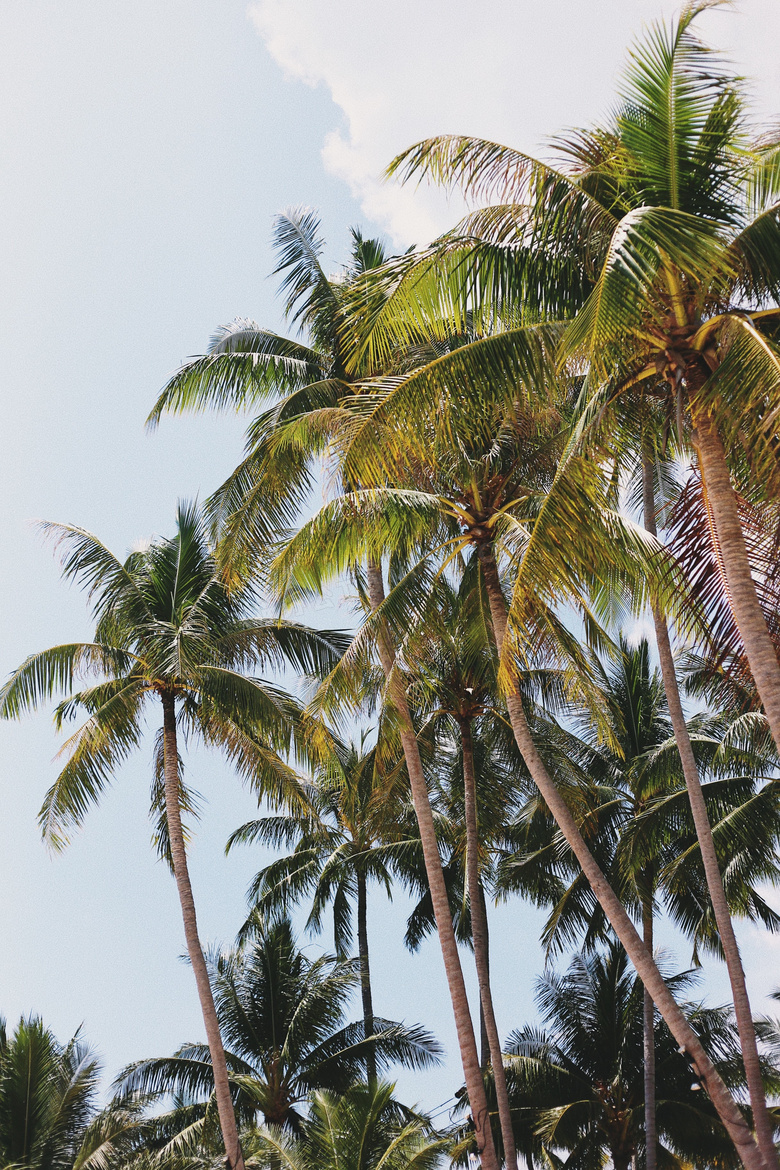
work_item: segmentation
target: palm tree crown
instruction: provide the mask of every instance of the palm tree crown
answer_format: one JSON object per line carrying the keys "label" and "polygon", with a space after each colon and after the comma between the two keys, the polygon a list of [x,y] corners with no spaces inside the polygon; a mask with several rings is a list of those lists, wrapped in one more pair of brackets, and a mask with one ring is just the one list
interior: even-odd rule
{"label": "palm tree crown", "polygon": [[[361,1023],[344,1024],[347,1005],[360,980],[355,963],[324,955],[311,961],[296,945],[290,923],[285,919],[265,928],[259,922],[257,940],[240,949],[218,953],[209,961],[211,978],[237,1112],[250,1124],[260,1113],[267,1124],[286,1126],[299,1133],[303,1124],[302,1107],[312,1091],[325,1089],[341,1094],[360,1076],[371,1043],[380,1069],[397,1059],[415,1068],[437,1063],[440,1049],[434,1039],[419,1027],[406,1028],[383,1019],[374,1020],[378,1033],[367,1043]],[[173,1056],[141,1061],[131,1066],[117,1079],[121,1097],[137,1092],[178,1093],[203,1103],[203,1112],[215,1085],[207,1047],[190,1043]]]}

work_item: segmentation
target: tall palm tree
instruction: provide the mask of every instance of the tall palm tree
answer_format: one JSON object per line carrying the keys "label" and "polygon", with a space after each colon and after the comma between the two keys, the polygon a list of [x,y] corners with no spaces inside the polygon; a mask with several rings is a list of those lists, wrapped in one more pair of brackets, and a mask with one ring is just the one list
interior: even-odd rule
{"label": "tall palm tree", "polygon": [[[226,848],[255,842],[274,847],[295,846],[292,852],[269,863],[258,872],[250,887],[249,898],[255,908],[248,924],[251,928],[256,912],[264,917],[286,915],[301,899],[312,899],[306,928],[319,933],[327,906],[332,905],[334,941],[338,958],[346,958],[352,946],[354,910],[356,923],[364,1033],[367,1042],[375,1031],[367,917],[368,883],[379,884],[391,897],[394,863],[410,842],[396,840],[399,815],[405,813],[397,786],[387,772],[377,745],[367,750],[365,733],[359,745],[336,745],[326,767],[320,769],[316,781],[307,788],[308,806],[246,823],[232,833]],[[375,1048],[369,1043],[366,1059],[368,1081],[377,1081]]]}
{"label": "tall palm tree", "polygon": [[[547,1165],[554,1150],[565,1151],[572,1166],[599,1166],[608,1158],[617,1170],[625,1170],[644,1150],[642,991],[621,947],[614,942],[604,953],[575,957],[565,975],[547,974],[538,981],[537,1001],[545,1027],[526,1025],[510,1037],[512,1099],[521,1149],[534,1164]],[[659,1024],[654,1032],[659,1076],[658,1127],[664,1166],[730,1167],[736,1164],[735,1154],[711,1103],[665,1026]],[[688,1003],[685,1010],[725,1079],[735,1087],[742,1079],[737,1034],[728,1011]],[[671,980],[679,990],[690,983],[691,972]],[[765,1062],[765,1073],[776,1089],[778,1071]]]}
{"label": "tall palm tree", "polygon": [[[300,208],[277,217],[276,237],[287,315],[309,333],[308,346],[270,333],[251,322],[238,322],[216,336],[208,354],[186,363],[165,388],[149,418],[153,426],[164,411],[232,406],[251,406],[278,395],[281,399],[254,420],[248,432],[246,459],[209,503],[209,513],[220,534],[221,557],[229,572],[240,577],[251,569],[262,571],[264,553],[277,542],[312,483],[312,460],[345,432],[364,407],[361,380],[377,372],[369,360],[346,366],[355,348],[355,321],[350,305],[357,289],[370,304],[386,295],[370,282],[370,275],[386,259],[380,244],[353,232],[353,255],[342,279],[328,279],[320,262],[323,246],[315,213]],[[401,677],[393,669],[393,644],[384,634],[377,643],[391,705],[397,718],[434,909],[465,1076],[474,1107],[478,1139],[485,1170],[497,1170],[480,1064],[419,748]],[[377,558],[369,555],[366,573],[367,603],[376,610],[384,595],[380,550]],[[406,347],[381,366],[384,371],[416,364],[415,346]],[[425,337],[417,337],[414,344],[424,347]]]}
{"label": "tall palm tree", "polygon": [[[615,115],[608,125],[571,133],[557,143],[557,165],[546,164],[498,144],[461,136],[445,136],[416,144],[397,159],[391,170],[460,186],[469,195],[499,202],[474,213],[433,252],[394,270],[395,295],[374,313],[372,351],[376,354],[431,320],[431,276],[443,285],[449,327],[470,311],[510,317],[513,305],[573,320],[563,336],[562,356],[588,362],[582,431],[612,430],[615,402],[638,393],[659,407],[667,428],[676,425],[681,441],[689,428],[706,489],[707,509],[736,622],[776,745],[780,748],[780,665],[751,566],[731,474],[748,477],[757,495],[775,500],[779,481],[776,438],[780,269],[780,145],[776,131],[755,137],[739,80],[694,36],[694,19],[720,0],[691,0],[671,27],[654,26],[632,52]],[[746,1057],[759,1137],[769,1166],[777,1164],[758,1074],[758,1057],[744,978],[723,895],[677,688],[663,608],[655,605],[656,628],[669,705],[681,751],[715,909],[719,919]],[[491,362],[499,373],[515,343],[509,328]],[[635,450],[645,445],[641,427],[634,435]],[[647,524],[654,528],[653,509],[645,503]]]}
{"label": "tall palm tree", "polygon": [[[265,926],[258,922],[258,935],[244,947],[212,955],[209,965],[217,1016],[227,1048],[226,1058],[236,1110],[245,1125],[252,1125],[260,1113],[265,1124],[283,1127],[294,1133],[304,1132],[306,1104],[312,1091],[345,1094],[364,1068],[367,1050],[372,1047],[381,1070],[398,1061],[412,1068],[426,1068],[438,1062],[441,1050],[435,1040],[420,1027],[407,1027],[377,1018],[371,1039],[364,1036],[362,1024],[345,1024],[346,1007],[360,979],[355,964],[324,955],[311,961],[296,945],[289,920]],[[173,1056],[141,1060],[125,1069],[114,1084],[120,1102],[139,1092],[161,1096],[180,1095],[198,1106],[203,1119],[215,1090],[215,1073],[209,1049],[201,1044],[187,1044]]]}
{"label": "tall palm tree", "polygon": [[[586,711],[580,717],[582,740],[561,731],[563,750],[568,740],[575,782],[583,772],[577,816],[590,847],[624,903],[632,907],[641,922],[644,941],[652,951],[656,899],[663,901],[671,917],[699,947],[721,948],[682,778],[660,673],[651,669],[647,641],[631,647],[621,639],[605,669],[598,666],[604,708],[613,730],[608,742],[592,727]],[[778,808],[773,784],[761,785],[761,758],[754,753],[734,751],[719,737],[720,727],[711,720],[697,720],[691,731],[699,766],[709,772],[703,795],[713,823],[718,859],[728,876],[727,895],[730,911],[778,930],[780,921],[755,888],[761,881],[778,881]],[[552,907],[545,930],[549,949],[558,949],[581,937],[590,948],[603,938],[606,924],[575,862],[538,800],[533,800],[520,812],[513,849],[506,851],[500,865],[499,889],[521,891]],[[655,1166],[654,1009],[646,992],[644,1006],[646,1163]]]}
{"label": "tall palm tree", "polygon": [[[495,1015],[490,980],[488,921],[483,879],[491,835],[484,828],[507,819],[514,779],[504,768],[498,775],[478,776],[477,761],[483,764],[490,755],[482,750],[489,739],[505,741],[505,716],[499,697],[495,651],[484,623],[484,601],[474,563],[455,586],[442,576],[432,592],[432,603],[419,625],[419,635],[409,634],[405,656],[410,672],[410,693],[420,725],[420,735],[431,734],[440,773],[456,753],[460,786],[445,778],[445,789],[459,788],[461,821],[464,831],[459,851],[465,880],[462,891],[467,904],[480,998],[481,1018],[493,1073],[504,1155],[508,1168],[517,1164],[500,1039]],[[510,790],[500,781],[508,778]]]}
{"label": "tall palm tree", "polygon": [[[498,199],[498,203],[476,212],[446,240],[443,260],[448,279],[446,303],[457,321],[474,301],[463,294],[466,287],[494,307],[519,299],[558,318],[576,316],[565,336],[563,353],[588,358],[591,420],[603,405],[641,384],[683,428],[688,415],[738,625],[775,740],[780,748],[780,667],[756,594],[727,463],[744,457],[763,491],[777,495],[778,469],[774,438],[780,356],[775,337],[780,287],[780,145],[775,131],[757,135],[750,125],[742,84],[693,33],[695,18],[722,0],[692,0],[669,28],[655,24],[632,50],[615,115],[608,125],[570,133],[556,143],[559,162],[553,166],[496,143],[452,134],[418,143],[396,159],[391,169],[407,178],[413,175],[460,187],[469,197]],[[395,335],[402,314],[417,328],[430,289],[412,264],[387,325]],[[436,262],[426,256],[422,275]]]}
{"label": "tall palm tree", "polygon": [[[275,687],[244,672],[249,668],[285,661],[312,673],[331,667],[341,648],[339,637],[251,616],[253,596],[249,587],[228,590],[207,541],[203,522],[195,506],[181,505],[177,513],[177,534],[119,561],[95,536],[79,528],[48,524],[43,527],[63,545],[63,575],[86,586],[96,620],[94,641],[61,645],[31,656],[15,671],[0,693],[0,715],[15,718],[62,690],[67,694],[55,710],[58,729],[84,712],[88,719],[64,745],[68,760],[47,795],[39,818],[44,837],[55,848],[61,848],[144,735],[143,717],[151,699],[162,718],[162,735],[158,736],[154,802],[163,809],[164,844],[177,885],[189,957],[194,972],[215,1076],[219,1116],[230,1166],[241,1170],[243,1165],[219,1026],[200,940],[188,868],[182,810],[188,802],[182,776],[178,737],[192,735],[224,753],[247,782],[270,798],[298,794],[298,775],[283,758],[295,743],[304,749],[305,732],[294,700]],[[72,690],[77,675],[90,681],[84,690]]]}
{"label": "tall palm tree", "polygon": [[[489,620],[499,653],[508,715],[520,753],[610,921],[677,1040],[692,1056],[747,1166],[758,1166],[763,1160],[739,1110],[679,1008],[631,920],[584,841],[571,810],[553,780],[534,742],[518,683],[518,664],[555,647],[580,671],[586,665],[575,640],[566,633],[554,608],[565,597],[582,611],[587,628],[595,628],[588,594],[604,597],[620,593],[638,572],[657,578],[656,542],[644,542],[638,530],[614,513],[597,465],[570,457],[562,474],[557,463],[562,442],[562,405],[539,406],[538,364],[531,363],[513,384],[516,399],[509,407],[468,345],[387,386],[353,430],[343,457],[345,479],[378,485],[347,494],[329,504],[295,536],[276,564],[277,589],[291,601],[319,590],[327,577],[363,557],[378,558],[384,549],[417,549],[419,559],[385,604],[384,591],[375,590],[374,615],[360,642],[375,636],[396,707],[405,700],[401,676],[383,631],[389,629],[402,646],[409,624],[409,605],[417,602],[436,563],[472,549],[477,556],[489,607]],[[513,622],[511,627],[497,555],[506,561],[512,574]],[[421,399],[436,397],[436,410],[423,415],[414,405],[414,386],[422,387]]]}
{"label": "tall palm tree", "polygon": [[142,1148],[147,1128],[138,1102],[114,1103],[98,1110],[101,1070],[98,1060],[77,1035],[63,1046],[38,1017],[21,1018],[13,1033],[9,1034],[4,1020],[0,1019],[0,1165],[27,1170],[98,1170],[111,1162],[124,1160]]}
{"label": "tall palm tree", "polygon": [[289,1170],[434,1170],[447,1150],[448,1139],[437,1136],[423,1116],[398,1104],[393,1097],[393,1085],[381,1083],[370,1086],[354,1085],[341,1095],[321,1090],[312,1095],[308,1114],[299,1139],[272,1129],[258,1130],[247,1139],[247,1147],[255,1164]]}
{"label": "tall palm tree", "polygon": [[[668,623],[662,606],[654,601],[652,610],[659,656],[669,712],[681,760],[708,888],[726,962],[733,997],[757,1131],[764,1155],[769,1165],[777,1161],[770,1120],[767,1112],[759,1066],[759,1053],[745,977],[718,858],[695,757],[684,715],[672,651]],[[654,458],[650,443],[645,438],[642,455],[642,494],[645,526],[653,535],[657,534],[657,506],[655,482],[658,457]]]}
{"label": "tall palm tree", "polygon": [[[587,412],[609,425],[609,403],[639,386],[683,432],[687,413],[734,615],[776,744],[780,749],[780,665],[754,582],[728,463],[744,463],[760,493],[776,496],[778,482],[775,433],[780,352],[776,344],[780,279],[780,233],[777,135],[751,142],[740,85],[694,35],[692,22],[712,2],[689,3],[670,30],[657,25],[634,51],[621,92],[622,103],[612,125],[571,135],[564,144],[562,169],[554,170],[494,144],[456,137],[420,143],[398,161],[408,172],[425,172],[457,181],[474,190],[501,189],[502,206],[478,217],[490,244],[532,239],[545,253],[545,260],[529,259],[525,279],[546,266],[548,304],[571,310],[571,294],[553,287],[573,264],[593,274],[594,287],[563,339],[563,353],[588,358],[591,393]],[[656,628],[671,714],[677,731],[715,909],[719,918],[746,1058],[758,1133],[768,1165],[778,1165],[762,1098],[757,1053],[744,977],[720,881],[676,685],[668,633],[661,608],[655,607]],[[648,487],[645,511],[647,526],[656,524]]]}

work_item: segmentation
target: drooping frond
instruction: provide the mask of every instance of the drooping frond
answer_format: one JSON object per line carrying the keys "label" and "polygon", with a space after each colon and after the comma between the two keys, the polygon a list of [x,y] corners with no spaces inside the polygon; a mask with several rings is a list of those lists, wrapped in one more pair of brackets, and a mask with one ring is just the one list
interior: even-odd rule
{"label": "drooping frond", "polygon": [[69,691],[77,677],[124,674],[131,670],[137,661],[136,656],[126,649],[97,643],[74,643],[58,646],[31,656],[12,674],[0,693],[0,718],[19,718],[24,712],[35,708],[58,692]]}
{"label": "drooping frond", "polygon": [[45,840],[55,849],[61,849],[67,844],[71,831],[80,825],[90,806],[96,802],[104,788],[112,782],[118,768],[139,745],[143,733],[140,717],[145,688],[142,680],[132,676],[126,679],[118,679],[102,688],[88,720],[64,745],[59,754],[67,756],[67,762],[47,794],[39,815],[39,823]]}
{"label": "drooping frond", "polygon": [[205,409],[248,409],[273,397],[292,393],[321,376],[326,359],[309,347],[266,330],[254,322],[238,319],[215,335],[206,354],[188,359],[164,387],[147,420],[147,427],[156,428],[163,414]]}

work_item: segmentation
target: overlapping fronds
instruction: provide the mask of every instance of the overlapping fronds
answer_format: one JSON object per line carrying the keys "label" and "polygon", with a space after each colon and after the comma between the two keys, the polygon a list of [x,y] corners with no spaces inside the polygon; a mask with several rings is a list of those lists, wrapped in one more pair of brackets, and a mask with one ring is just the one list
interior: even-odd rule
{"label": "overlapping fronds", "polygon": [[728,271],[728,258],[725,243],[712,221],[680,210],[649,206],[641,206],[628,212],[616,226],[594,291],[565,335],[562,352],[565,356],[586,355],[599,376],[608,376],[612,348],[625,339],[637,335],[654,349],[661,347],[650,335],[669,311],[661,296],[667,257],[672,257],[675,268],[696,282],[708,281],[713,272]]}
{"label": "overlapping fronds", "polygon": [[218,332],[212,339],[207,353],[187,360],[166,384],[147,419],[147,427],[156,428],[164,414],[199,410],[204,408],[241,410],[254,407],[281,393],[293,393],[322,376],[324,364],[322,356],[309,347],[266,330],[253,321],[238,319]]}

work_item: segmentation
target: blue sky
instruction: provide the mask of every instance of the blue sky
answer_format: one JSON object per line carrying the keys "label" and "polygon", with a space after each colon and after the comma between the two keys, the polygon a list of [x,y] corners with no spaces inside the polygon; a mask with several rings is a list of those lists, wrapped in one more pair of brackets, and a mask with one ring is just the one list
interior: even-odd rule
{"label": "blue sky", "polygon": [[[547,136],[606,111],[627,41],[663,8],[646,0],[547,0],[452,0],[328,1],[144,0],[4,0],[0,41],[0,338],[4,429],[0,495],[0,676],[33,650],[89,633],[83,598],[60,583],[53,559],[30,523],[40,517],[88,526],[120,554],[138,540],[170,530],[177,498],[208,494],[239,458],[243,422],[235,418],[170,419],[151,437],[142,423],[165,378],[186,355],[201,351],[213,329],[240,314],[279,328],[269,230],[274,212],[292,203],[320,209],[334,271],[345,252],[348,225],[359,222],[401,245],[421,241],[449,223],[457,210],[439,196],[389,187],[378,176],[395,151],[426,133],[463,129],[534,149]],[[57,766],[51,762],[58,746],[46,713],[0,731],[0,1013],[40,1012],[64,1038],[81,1023],[112,1071],[130,1059],[169,1051],[202,1032],[192,976],[179,960],[183,941],[173,880],[153,858],[147,817],[149,754],[128,765],[66,853],[52,860],[40,844],[35,816]],[[195,756],[192,779],[208,800],[191,856],[203,938],[229,941],[242,920],[245,888],[259,861],[250,851],[222,857],[226,835],[253,812],[253,803],[213,757]],[[378,1011],[423,1022],[439,1034],[451,1054],[448,1069],[404,1082],[405,1091],[431,1105],[448,1097],[459,1076],[444,980],[435,942],[414,960],[399,951],[404,906],[371,903]],[[780,9],[775,0],[744,0],[736,12],[708,15],[706,26],[755,80],[756,100],[763,111],[780,110],[777,55]],[[515,904],[496,913],[493,934],[500,1028],[507,1033],[531,1012],[532,979],[540,969],[537,914]],[[775,984],[777,945],[748,931],[743,937],[757,995]],[[318,625],[343,620],[331,603],[308,615]]]}

